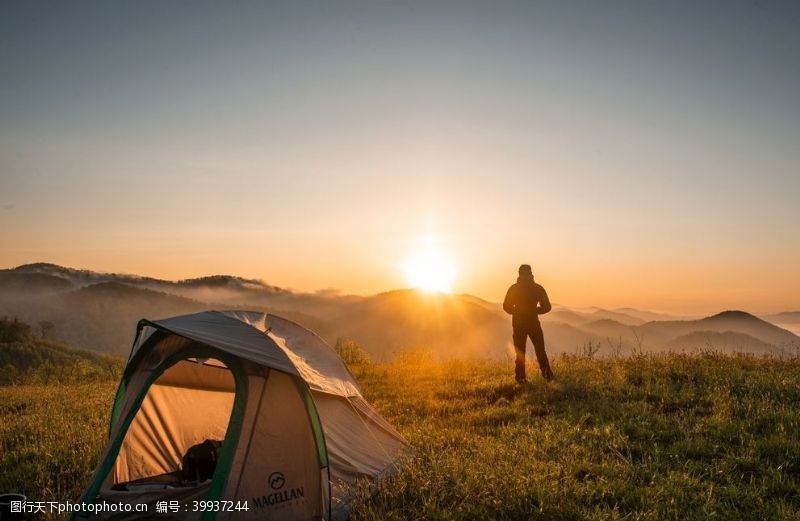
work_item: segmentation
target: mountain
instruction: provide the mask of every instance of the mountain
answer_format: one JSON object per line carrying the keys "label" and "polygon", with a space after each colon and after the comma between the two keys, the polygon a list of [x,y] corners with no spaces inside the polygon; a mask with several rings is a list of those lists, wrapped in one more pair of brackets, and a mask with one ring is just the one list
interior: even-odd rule
{"label": "mountain", "polygon": [[[599,342],[603,353],[613,349],[625,354],[634,350],[653,351],[680,349],[715,349],[723,352],[740,351],[759,353],[780,353],[782,349],[794,350],[794,346],[800,346],[800,338],[792,332],[769,323],[743,311],[727,311],[697,320],[682,320],[652,321],[638,325],[631,325],[607,318],[585,321],[587,314],[559,310],[552,320],[562,321],[583,333],[585,341]],[[575,333],[570,334],[567,341],[561,337],[561,331],[556,331],[547,337],[562,346],[575,340]],[[542,323],[546,326],[549,322],[545,319]]]}
{"label": "mountain", "polygon": [[125,282],[133,284],[150,281],[153,282],[164,282],[152,278],[133,275],[110,273],[102,273],[89,270],[69,268],[54,264],[41,262],[22,265],[15,268],[8,269],[0,271],[29,275],[40,275],[58,278],[68,282],[73,286],[78,287],[109,281]]}
{"label": "mountain", "polygon": [[7,270],[0,270],[0,286],[7,297],[11,295],[20,296],[26,296],[57,293],[71,289],[75,286],[70,281],[64,278],[44,273],[30,273],[18,272]]}
{"label": "mountain", "polygon": [[601,308],[593,308],[588,311],[581,311],[560,307],[541,317],[542,321],[556,321],[566,323],[575,326],[580,326],[600,320],[607,319],[626,325],[640,325],[647,321],[621,312],[608,310]]}
{"label": "mountain", "polygon": [[581,329],[591,332],[602,337],[612,337],[625,336],[629,334],[634,330],[634,326],[621,323],[615,320],[605,318],[597,320],[584,324]]}
{"label": "mountain", "polygon": [[207,309],[207,304],[177,296],[136,287],[118,282],[102,282],[56,294],[18,300],[0,299],[0,315],[15,316],[28,323],[48,322],[52,324],[53,333],[58,339],[78,347],[122,356],[129,353],[135,326],[142,317],[163,317]]}
{"label": "mountain", "polygon": [[644,322],[656,321],[679,320],[693,319],[693,317],[676,316],[669,314],[650,311],[637,309],[629,307],[625,307],[621,308],[617,308],[612,311],[620,313],[640,320]]}
{"label": "mountain", "polygon": [[[196,301],[213,303],[218,307],[237,307],[244,306],[285,310],[295,312],[312,313],[316,316],[329,318],[337,314],[341,303],[358,301],[361,297],[324,292],[310,294],[295,292],[257,280],[228,275],[216,275],[172,281],[137,275],[95,272],[90,270],[69,268],[49,263],[32,263],[0,271],[0,301],[7,300],[25,299],[40,293],[54,293],[68,289],[76,289],[103,283],[112,282],[182,297]],[[35,284],[30,286],[25,282],[26,277],[35,282],[34,277],[44,289],[39,290]]]}
{"label": "mountain", "polygon": [[724,332],[708,331],[696,331],[675,338],[666,343],[664,347],[669,350],[694,350],[701,348],[725,352],[736,352],[766,354],[781,354],[780,349],[773,345],[757,339],[747,334],[728,331]]}
{"label": "mountain", "polygon": [[5,270],[0,270],[0,277],[38,277],[43,280],[58,281],[62,286],[67,285],[74,288],[84,287],[101,283],[114,282],[160,291],[171,290],[176,293],[207,290],[214,291],[226,290],[236,292],[252,292],[270,294],[289,294],[287,290],[265,284],[261,281],[226,275],[219,275],[175,281],[171,281],[136,275],[112,273],[104,273],[87,270],[70,268],[48,263],[32,263]]}
{"label": "mountain", "polygon": [[[52,337],[84,349],[127,356],[138,319],[154,319],[211,309],[249,309],[279,314],[311,328],[332,344],[343,338],[360,344],[376,359],[389,359],[405,348],[428,347],[437,357],[507,357],[512,355],[510,318],[498,304],[469,295],[430,294],[414,290],[396,290],[369,296],[341,295],[335,292],[298,293],[257,280],[225,275],[170,281],[134,275],[100,273],[40,263],[0,270],[0,315],[14,316],[48,330]],[[800,336],[743,311],[728,311],[700,319],[686,319],[630,308],[577,310],[558,305],[552,312],[541,317],[549,354],[576,353],[589,343],[601,346],[599,354],[693,348],[725,351],[774,352],[800,345]],[[642,321],[655,316],[662,319]]]}
{"label": "mountain", "polygon": [[[114,281],[98,283],[62,293],[12,301],[0,299],[0,315],[14,316],[33,324],[46,322],[52,325],[53,335],[60,340],[77,347],[122,356],[128,356],[137,323],[142,318],[156,319],[211,309],[233,309],[242,307],[195,300],[180,296]],[[324,330],[327,323],[311,315],[291,310],[274,310],[256,306],[244,306],[244,308],[260,311],[271,311],[300,322],[316,330]]]}
{"label": "mountain", "polygon": [[765,320],[774,324],[796,324],[800,325],[800,311],[792,311],[790,312],[783,312],[775,314],[767,315],[762,315],[761,318]]}
{"label": "mountain", "polygon": [[762,341],[777,346],[799,342],[800,338],[790,332],[743,311],[725,311],[718,314],[698,320],[688,321],[656,321],[647,323],[637,328],[641,334],[652,341],[662,344],[673,338],[696,331],[733,332],[743,333]]}
{"label": "mountain", "polygon": [[634,325],[641,325],[647,321],[629,314],[617,311],[613,311],[602,309],[598,309],[592,313],[593,319],[598,320],[611,320],[621,324],[629,326]]}
{"label": "mountain", "polygon": [[467,298],[459,295],[431,294],[415,290],[396,290],[342,306],[342,311],[334,321],[341,337],[356,341],[381,358],[388,358],[401,349],[411,347],[426,347],[442,358],[454,357],[499,356],[506,352],[510,337],[509,319],[501,311],[471,297]]}
{"label": "mountain", "polygon": [[698,322],[704,324],[709,324],[718,330],[740,331],[765,340],[773,344],[788,343],[797,340],[796,336],[786,330],[759,318],[747,312],[735,310],[728,310],[700,320]]}
{"label": "mountain", "polygon": [[[568,324],[555,322],[542,322],[542,328],[544,333],[546,345],[546,349],[549,355],[556,355],[564,353],[573,354],[580,353],[581,347],[590,342],[601,345],[605,344],[604,339],[601,337],[574,326]],[[532,349],[529,344],[528,351],[533,356]]]}
{"label": "mountain", "polygon": [[64,344],[48,340],[36,334],[31,326],[23,322],[0,317],[0,385],[23,383],[47,383],[55,380],[61,383],[95,380],[113,380],[118,378],[122,369],[123,359],[92,352],[74,349]]}
{"label": "mountain", "polygon": [[612,310],[596,307],[581,311],[562,307],[557,307],[550,313],[542,317],[543,320],[550,321],[557,321],[576,326],[580,326],[595,321],[605,319],[609,319],[624,325],[640,325],[653,320],[675,320],[675,316],[662,314],[648,311],[637,310],[632,308],[623,308]]}
{"label": "mountain", "polygon": [[540,317],[540,321],[543,323],[557,322],[566,324],[577,327],[592,321],[593,319],[590,314],[582,313],[564,308],[558,308],[551,311],[551,312]]}
{"label": "mountain", "polygon": [[797,335],[800,335],[800,311],[794,311],[792,312],[785,312],[762,316],[761,318],[784,329],[788,330]]}

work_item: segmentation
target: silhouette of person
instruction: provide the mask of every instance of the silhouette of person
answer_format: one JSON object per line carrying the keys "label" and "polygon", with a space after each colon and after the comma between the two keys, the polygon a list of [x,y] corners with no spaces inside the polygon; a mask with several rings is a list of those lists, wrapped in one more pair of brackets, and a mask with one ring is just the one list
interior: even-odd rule
{"label": "silhouette of person", "polygon": [[526,379],[525,363],[527,337],[531,338],[542,376],[548,381],[552,379],[553,375],[545,349],[544,337],[539,320],[539,315],[549,312],[552,308],[550,301],[544,288],[535,282],[530,265],[522,264],[519,268],[519,276],[516,283],[509,288],[503,304],[503,308],[505,312],[512,315],[513,341],[516,353],[515,368],[515,376],[517,383],[524,383]]}

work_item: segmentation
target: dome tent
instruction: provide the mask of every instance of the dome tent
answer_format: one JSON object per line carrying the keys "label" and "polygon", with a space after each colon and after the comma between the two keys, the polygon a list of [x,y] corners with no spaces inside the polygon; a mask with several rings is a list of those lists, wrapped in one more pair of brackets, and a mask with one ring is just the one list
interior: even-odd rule
{"label": "dome tent", "polygon": [[[153,321],[142,320],[115,399],[110,422],[109,442],[82,501],[93,506],[72,519],[105,519],[118,521],[130,519],[191,520],[267,520],[346,519],[358,488],[374,486],[380,478],[392,471],[410,446],[364,399],[351,373],[332,348],[312,332],[288,320],[269,314],[235,311],[211,311]],[[208,440],[218,444],[210,477],[186,476],[188,453]],[[203,501],[219,501],[222,507],[202,512]],[[157,503],[169,505],[168,512],[155,513]],[[147,513],[134,511],[146,503]]]}

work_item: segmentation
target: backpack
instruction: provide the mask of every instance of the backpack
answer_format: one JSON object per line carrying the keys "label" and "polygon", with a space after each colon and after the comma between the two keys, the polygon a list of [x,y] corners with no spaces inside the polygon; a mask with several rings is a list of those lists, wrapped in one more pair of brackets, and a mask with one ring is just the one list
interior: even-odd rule
{"label": "backpack", "polygon": [[189,448],[182,459],[182,479],[185,481],[201,482],[212,478],[222,446],[222,442],[217,440],[206,440],[201,443],[195,445]]}

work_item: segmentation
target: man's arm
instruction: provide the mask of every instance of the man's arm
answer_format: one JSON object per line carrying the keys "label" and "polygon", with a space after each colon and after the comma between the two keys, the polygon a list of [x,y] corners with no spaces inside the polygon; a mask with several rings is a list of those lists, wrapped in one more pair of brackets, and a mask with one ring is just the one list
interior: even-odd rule
{"label": "man's arm", "polygon": [[508,290],[504,300],[503,307],[504,311],[509,314],[513,314],[516,305],[514,291],[513,293],[514,286],[511,286]]}
{"label": "man's arm", "polygon": [[541,315],[549,312],[552,308],[549,298],[544,288],[540,286],[541,288],[541,294],[538,306],[537,307],[537,314]]}

